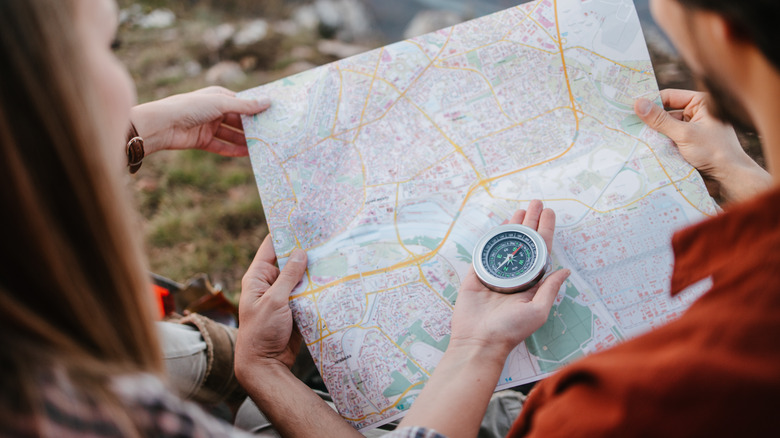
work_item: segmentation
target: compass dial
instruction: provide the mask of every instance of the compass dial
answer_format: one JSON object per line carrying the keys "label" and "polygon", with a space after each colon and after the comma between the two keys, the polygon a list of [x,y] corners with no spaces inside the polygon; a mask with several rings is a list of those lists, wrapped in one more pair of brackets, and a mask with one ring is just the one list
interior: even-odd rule
{"label": "compass dial", "polygon": [[476,274],[482,283],[492,290],[504,293],[512,293],[528,289],[538,282],[549,268],[550,260],[546,245],[541,235],[533,229],[520,225],[510,224],[496,227],[481,238],[474,250],[472,258]]}
{"label": "compass dial", "polygon": [[532,266],[537,254],[536,246],[528,235],[524,233],[513,231],[507,231],[499,234],[488,241],[482,254],[483,258],[483,263],[489,273],[499,278],[512,278],[517,277],[527,272]]}

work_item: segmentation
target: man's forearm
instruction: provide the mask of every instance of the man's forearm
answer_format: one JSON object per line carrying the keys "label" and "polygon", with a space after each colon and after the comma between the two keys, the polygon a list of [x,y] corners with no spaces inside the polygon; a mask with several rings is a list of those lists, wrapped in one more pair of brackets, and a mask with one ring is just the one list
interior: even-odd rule
{"label": "man's forearm", "polygon": [[303,437],[320,436],[347,437],[351,436],[362,437],[359,433],[346,422],[308,387],[294,376],[287,368],[280,364],[262,367],[258,366],[250,375],[242,375],[240,380],[250,397],[281,434],[286,437]]}
{"label": "man's forearm", "polygon": [[476,436],[490,398],[493,393],[507,356],[503,351],[497,351],[491,348],[463,348],[451,346],[437,366],[434,373],[402,422],[400,427],[413,426],[426,427],[451,438]]}
{"label": "man's forearm", "polygon": [[751,160],[749,162],[736,164],[731,167],[728,175],[718,179],[721,195],[723,199],[726,203],[740,202],[751,198],[763,192],[771,187],[773,182],[772,176],[765,170],[756,163]]}

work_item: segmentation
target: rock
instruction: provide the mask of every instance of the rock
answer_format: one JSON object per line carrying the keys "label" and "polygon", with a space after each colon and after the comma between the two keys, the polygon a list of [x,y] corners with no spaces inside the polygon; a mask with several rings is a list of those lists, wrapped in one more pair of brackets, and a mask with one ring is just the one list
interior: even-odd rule
{"label": "rock", "polygon": [[137,20],[137,25],[143,28],[147,29],[166,28],[172,26],[176,20],[175,14],[170,9],[156,9]]}
{"label": "rock", "polygon": [[195,77],[201,74],[203,69],[200,63],[193,61],[189,61],[184,64],[184,73],[189,77]]}
{"label": "rock", "polygon": [[292,20],[283,20],[274,23],[273,27],[275,32],[290,37],[300,34],[301,28],[297,22]]}
{"label": "rock", "polygon": [[315,50],[308,46],[295,46],[290,52],[290,57],[297,60],[304,60],[314,58],[316,54]]}
{"label": "rock", "polygon": [[298,61],[291,64],[286,68],[284,70],[284,75],[288,76],[303,72],[317,67],[316,65],[306,61]]}
{"label": "rock", "polygon": [[404,32],[404,38],[407,39],[426,34],[440,29],[449,27],[460,23],[464,21],[464,18],[453,12],[438,10],[424,10],[416,14],[409,24]]}
{"label": "rock", "polygon": [[319,52],[325,55],[332,56],[340,59],[350,57],[369,50],[368,48],[361,46],[346,43],[334,40],[320,40],[317,45],[317,48]]}
{"label": "rock", "polygon": [[224,47],[227,42],[236,34],[236,28],[231,24],[225,23],[205,31],[203,35],[203,42],[206,47],[213,51],[217,51]]}
{"label": "rock", "polygon": [[142,8],[140,4],[135,3],[128,8],[120,10],[119,15],[119,24],[133,24],[137,21],[144,16]]}
{"label": "rock", "polygon": [[222,61],[213,66],[206,72],[205,79],[208,83],[213,84],[225,85],[237,83],[246,80],[246,76],[241,67],[240,64],[234,61]]}
{"label": "rock", "polygon": [[336,38],[350,42],[374,36],[373,20],[363,2],[359,0],[316,0],[313,4],[302,6],[293,11],[293,21],[303,29],[314,30],[319,30],[321,35],[327,38]]}
{"label": "rock", "polygon": [[233,36],[233,43],[240,47],[251,45],[259,42],[265,38],[268,34],[269,27],[267,22],[261,19],[257,19],[247,24]]}
{"label": "rock", "polygon": [[318,24],[329,29],[338,30],[343,25],[343,21],[341,9],[335,0],[318,0],[313,4],[318,18]]}
{"label": "rock", "polygon": [[245,56],[240,59],[239,63],[243,71],[249,71],[253,70],[257,67],[258,63],[258,58],[255,56]]}
{"label": "rock", "polygon": [[311,30],[315,30],[319,25],[319,18],[314,6],[310,5],[306,5],[296,9],[293,14],[293,22],[299,26],[305,29]]}

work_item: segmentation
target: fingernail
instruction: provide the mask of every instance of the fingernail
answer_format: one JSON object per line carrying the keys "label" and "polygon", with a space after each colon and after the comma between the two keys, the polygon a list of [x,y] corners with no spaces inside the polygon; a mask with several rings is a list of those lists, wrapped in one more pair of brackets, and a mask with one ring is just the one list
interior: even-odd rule
{"label": "fingernail", "polygon": [[637,114],[640,116],[646,116],[652,111],[653,107],[653,103],[646,99],[641,98],[638,99],[636,104]]}
{"label": "fingernail", "polygon": [[266,97],[262,97],[257,99],[256,100],[257,104],[262,107],[267,107],[271,105],[271,101],[270,98]]}
{"label": "fingernail", "polygon": [[296,263],[301,262],[304,260],[305,254],[303,250],[299,249],[295,249],[291,255],[290,257],[290,261]]}

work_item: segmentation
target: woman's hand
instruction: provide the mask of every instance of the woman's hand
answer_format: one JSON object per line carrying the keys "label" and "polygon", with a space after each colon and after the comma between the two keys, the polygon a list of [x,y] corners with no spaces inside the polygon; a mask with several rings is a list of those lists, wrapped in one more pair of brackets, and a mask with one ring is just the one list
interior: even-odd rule
{"label": "woman's hand", "polygon": [[707,109],[707,93],[686,90],[668,89],[660,91],[663,103],[669,112],[645,99],[638,99],[635,104],[635,112],[648,126],[672,139],[685,159],[700,172],[708,182],[712,196],[720,196],[727,202],[745,199],[771,186],[771,176],[747,155],[740,144],[733,127],[714,118]]}
{"label": "woman's hand", "polygon": [[[559,270],[529,290],[513,294],[503,294],[489,290],[481,283],[472,269],[461,286],[456,303],[452,323],[452,332],[450,348],[473,347],[490,347],[498,352],[498,357],[505,359],[510,350],[519,344],[545,323],[559,289],[570,273],[568,270]],[[550,209],[544,209],[541,201],[531,201],[527,211],[519,210],[513,216],[509,223],[525,225],[539,232],[544,239],[549,251],[551,250],[555,226],[555,213]]]}
{"label": "woman's hand", "polygon": [[239,328],[236,341],[235,354],[236,374],[240,381],[242,375],[248,375],[253,367],[282,364],[289,368],[293,365],[300,346],[301,336],[293,327],[293,319],[289,304],[290,293],[302,278],[307,266],[307,258],[305,252],[299,249],[294,251],[281,272],[275,265],[276,255],[269,235],[263,242],[242,281],[242,290],[239,306]]}
{"label": "woman's hand", "polygon": [[265,99],[261,101],[238,99],[233,92],[221,87],[210,87],[198,91],[173,96],[134,107],[130,118],[144,141],[146,155],[162,150],[183,149],[200,149],[226,156],[248,156],[248,151],[240,115],[253,115],[261,112],[270,107],[270,100]]}

